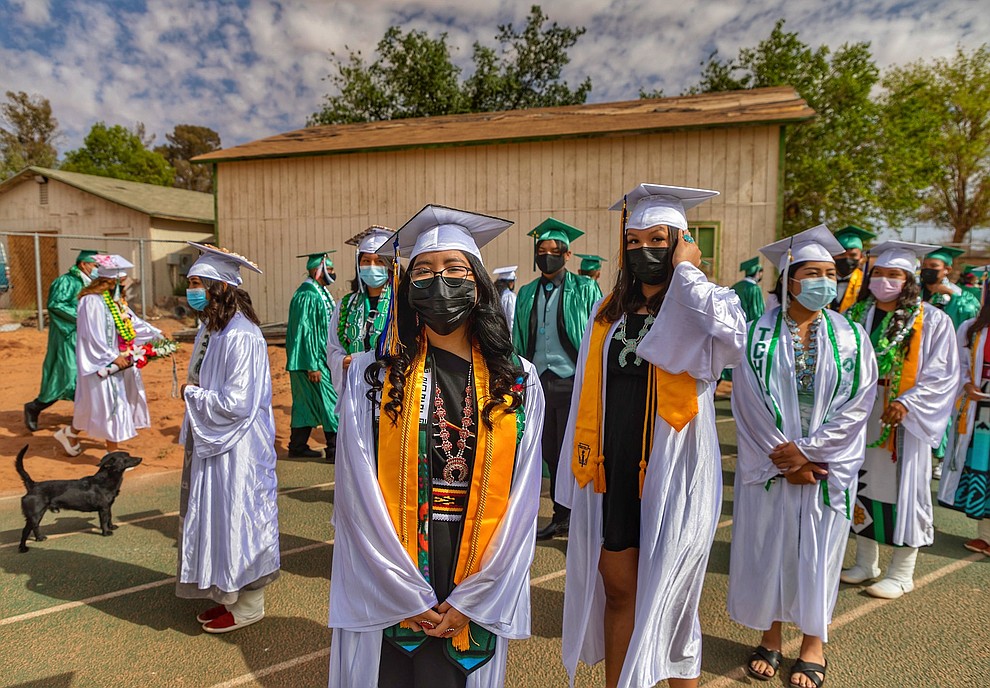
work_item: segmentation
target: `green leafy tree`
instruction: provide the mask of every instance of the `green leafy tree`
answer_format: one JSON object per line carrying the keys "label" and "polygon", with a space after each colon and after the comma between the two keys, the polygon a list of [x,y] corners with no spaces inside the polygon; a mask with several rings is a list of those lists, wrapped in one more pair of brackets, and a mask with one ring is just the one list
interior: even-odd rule
{"label": "green leafy tree", "polygon": [[784,194],[784,233],[788,235],[826,221],[842,225],[849,223],[866,224],[880,213],[882,202],[875,189],[880,167],[875,148],[878,108],[870,93],[879,80],[879,72],[867,42],[845,44],[833,52],[827,45],[813,49],[800,40],[797,33],[785,31],[784,20],[779,20],[768,37],[755,47],[741,49],[737,58],[723,61],[714,53],[703,67],[700,82],[687,92],[696,93],[791,85],[817,113],[815,120],[785,129]]}
{"label": "green leafy tree", "polygon": [[0,179],[4,179],[29,166],[54,167],[57,160],[56,143],[61,135],[57,119],[53,116],[50,101],[39,95],[30,96],[24,92],[6,91],[6,101],[0,107]]}
{"label": "green leafy tree", "polygon": [[917,62],[889,69],[883,78],[881,156],[882,162],[881,193],[892,201],[886,211],[887,220],[894,223],[907,219],[933,223],[952,229],[953,243],[964,243],[974,228],[990,226],[990,45],[985,44],[968,53],[960,47],[953,58]]}
{"label": "green leafy tree", "polygon": [[155,152],[161,155],[175,169],[175,179],[173,185],[177,188],[182,188],[201,192],[212,193],[213,189],[212,170],[210,166],[189,162],[196,156],[217,150],[221,147],[220,135],[209,127],[185,124],[175,125],[173,132],[165,135],[167,143],[155,148]]}
{"label": "green leafy tree", "polygon": [[375,57],[370,63],[359,50],[349,50],[346,58],[330,53],[336,71],[325,78],[337,93],[325,96],[323,107],[309,118],[308,125],[335,124],[583,103],[591,89],[591,79],[586,79],[574,90],[560,79],[563,67],[569,62],[568,52],[586,29],[562,27],[550,22],[539,6],[533,6],[524,29],[516,30],[511,23],[499,26],[497,35],[498,49],[475,43],[472,55],[474,70],[470,77],[462,81],[460,68],[453,63],[447,33],[433,39],[423,31],[411,30],[405,33],[398,27],[389,28],[377,46]]}
{"label": "green leafy tree", "polygon": [[141,124],[133,131],[121,125],[109,126],[102,122],[97,122],[84,139],[84,146],[66,153],[61,168],[65,170],[171,187],[175,176],[175,171],[161,154],[147,149],[144,138],[144,129]]}

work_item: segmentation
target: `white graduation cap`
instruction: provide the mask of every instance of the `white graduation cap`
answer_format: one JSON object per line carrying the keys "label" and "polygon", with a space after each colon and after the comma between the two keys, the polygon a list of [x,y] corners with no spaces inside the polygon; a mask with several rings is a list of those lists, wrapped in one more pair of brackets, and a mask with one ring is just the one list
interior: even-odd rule
{"label": "white graduation cap", "polygon": [[394,234],[394,230],[385,226],[377,225],[373,225],[345,241],[345,244],[355,246],[358,253],[376,253],[381,246]]}
{"label": "white graduation cap", "polygon": [[821,224],[765,246],[759,249],[778,269],[782,273],[786,271],[786,266],[808,261],[835,262],[833,256],[841,254],[846,251],[825,224]]}
{"label": "white graduation cap", "polygon": [[186,243],[202,251],[201,255],[188,271],[187,277],[197,277],[221,281],[236,287],[240,286],[243,281],[240,274],[240,268],[244,267],[257,273],[263,274],[257,264],[242,256],[225,249],[190,241]]}
{"label": "white graduation cap", "polygon": [[878,257],[873,267],[894,268],[901,269],[913,274],[916,270],[919,262],[926,255],[940,248],[934,245],[892,240],[884,242],[871,248],[870,253]]}
{"label": "white graduation cap", "polygon": [[496,280],[501,279],[508,281],[514,281],[517,279],[516,270],[518,269],[518,265],[495,268],[492,272]]}
{"label": "white graduation cap", "polygon": [[624,229],[644,229],[658,225],[663,225],[686,230],[688,226],[685,211],[719,195],[718,191],[694,188],[642,183],[632,190],[610,208],[610,210],[622,210],[625,204],[628,215]]}
{"label": "white graduation cap", "polygon": [[427,205],[409,220],[378,249],[377,253],[386,254],[393,250],[397,240],[400,256],[412,259],[422,253],[450,250],[461,250],[481,260],[480,248],[493,240],[512,225],[512,221],[472,212],[436,205]]}
{"label": "white graduation cap", "polygon": [[117,254],[97,254],[92,257],[98,266],[91,277],[96,277],[121,278],[126,276],[126,270],[133,268],[134,264]]}

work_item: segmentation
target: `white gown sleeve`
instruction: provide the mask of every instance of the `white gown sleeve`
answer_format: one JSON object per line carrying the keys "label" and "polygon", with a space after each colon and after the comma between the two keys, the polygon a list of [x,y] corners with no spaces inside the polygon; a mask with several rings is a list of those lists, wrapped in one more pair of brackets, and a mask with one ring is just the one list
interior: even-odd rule
{"label": "white gown sleeve", "polygon": [[136,336],[134,342],[137,347],[163,337],[163,332],[138,316],[132,311],[128,309],[131,320],[135,330]]}
{"label": "white gown sleeve", "polygon": [[347,373],[347,383],[339,405],[341,410],[335,478],[336,483],[334,511],[335,537],[332,566],[329,608],[329,627],[356,631],[380,630],[437,606],[438,602],[432,589],[402,546],[392,524],[378,481],[371,403],[365,396],[368,386],[364,379],[364,370],[374,359],[374,352],[354,355]]}
{"label": "white gown sleeve", "polygon": [[731,399],[732,414],[736,422],[738,448],[736,469],[743,484],[764,484],[769,480],[779,475],[779,471],[768,456],[774,447],[788,441],[782,431],[776,427],[774,416],[767,407],[763,397],[762,386],[745,358],[733,374],[733,387]]}
{"label": "white gown sleeve", "polygon": [[108,343],[107,330],[107,314],[106,307],[99,295],[87,295],[79,301],[77,323],[76,356],[79,375],[91,375],[110,366],[120,353],[117,347]]}
{"label": "white gown sleeve", "polygon": [[344,300],[349,297],[345,296],[335,305],[329,324],[327,355],[327,363],[331,374],[332,384],[338,395],[338,399],[342,398],[346,381],[343,365],[343,361],[347,354],[339,340],[338,331],[341,306]]}
{"label": "white gown sleeve", "polygon": [[637,349],[638,355],[672,374],[687,372],[696,379],[711,382],[718,380],[725,368],[734,368],[739,364],[745,344],[746,322],[737,294],[730,289],[710,283],[702,271],[685,261],[675,267],[666,295],[655,322]]}
{"label": "white gown sleeve", "polygon": [[922,332],[923,339],[920,363],[915,385],[897,398],[909,410],[902,423],[906,431],[926,441],[933,448],[939,445],[943,437],[955,401],[960,373],[958,345],[951,319],[942,312],[932,307],[926,307]]}
{"label": "white gown sleeve", "polygon": [[508,508],[483,558],[480,570],[464,579],[448,596],[447,601],[465,616],[502,637],[516,639],[530,637],[529,571],[534,557],[536,527],[542,481],[541,442],[544,412],[544,397],[536,370],[527,360],[522,363],[528,375],[525,405],[525,430],[519,446]]}

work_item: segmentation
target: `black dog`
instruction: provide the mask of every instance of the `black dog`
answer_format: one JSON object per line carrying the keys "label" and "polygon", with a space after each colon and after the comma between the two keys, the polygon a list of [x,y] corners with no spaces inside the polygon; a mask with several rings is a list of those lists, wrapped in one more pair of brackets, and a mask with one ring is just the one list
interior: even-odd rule
{"label": "black dog", "polygon": [[47,539],[39,533],[39,524],[47,511],[58,512],[62,509],[99,513],[101,534],[109,537],[117,527],[112,523],[111,508],[120,490],[124,472],[142,462],[142,458],[130,456],[127,452],[119,451],[106,454],[100,462],[98,471],[94,475],[75,480],[54,480],[35,483],[24,468],[23,459],[28,448],[27,444],[16,457],[15,467],[23,482],[27,491],[21,502],[22,511],[26,519],[19,546],[19,552],[27,552],[26,540],[32,531],[37,542]]}

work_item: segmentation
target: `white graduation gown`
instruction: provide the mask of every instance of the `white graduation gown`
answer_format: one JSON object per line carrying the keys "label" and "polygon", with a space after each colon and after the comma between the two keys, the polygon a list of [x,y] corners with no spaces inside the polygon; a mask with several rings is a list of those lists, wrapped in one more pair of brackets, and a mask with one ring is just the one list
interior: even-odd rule
{"label": "white graduation gown", "polygon": [[512,332],[517,298],[516,294],[511,289],[505,289],[500,296],[500,302],[507,321],[508,329],[510,333]]}
{"label": "white graduation gown", "polygon": [[[945,506],[954,507],[956,494],[972,438],[976,415],[976,402],[963,397],[963,386],[974,381],[972,363],[973,350],[969,345],[968,332],[975,318],[962,323],[957,332],[957,339],[960,362],[959,388],[956,395],[959,400],[953,416],[950,437],[937,496],[939,503]],[[975,383],[979,390],[987,380],[982,375],[986,343],[990,328],[984,328],[978,333],[976,340]],[[965,433],[958,432],[958,424],[961,408],[960,403],[968,406],[968,423]]]}
{"label": "white graduation gown", "polygon": [[[242,589],[254,589],[276,578],[280,566],[274,417],[272,410],[272,389],[267,345],[259,328],[238,311],[223,331],[211,333],[199,373],[199,386],[187,386],[184,392],[186,413],[178,442],[186,448],[182,503],[180,507],[180,533],[177,593],[182,597],[209,597],[222,604],[233,603]],[[199,345],[205,332],[202,326],[196,340]]]}
{"label": "white graduation gown", "polygon": [[[435,594],[401,544],[392,524],[378,481],[371,403],[365,395],[369,388],[363,371],[374,361],[374,351],[355,355],[347,372],[347,383],[341,398],[341,425],[338,432],[334,521],[335,533],[329,607],[329,625],[332,629],[329,688],[367,688],[377,686],[383,629],[438,605]],[[499,637],[494,658],[468,676],[467,688],[499,688],[504,685],[508,640],[526,638],[530,635],[529,569],[533,559],[542,477],[540,445],[544,410],[544,397],[535,368],[526,359],[521,362],[528,376],[525,397],[525,431],[519,444],[507,511],[482,559],[480,569],[457,585],[447,599],[453,607]]]}
{"label": "white graduation gown", "polygon": [[[77,381],[74,405],[73,426],[94,439],[121,442],[134,438],[138,429],[151,426],[146,396],[140,371],[135,367],[127,368],[105,378],[98,377],[97,372],[109,367],[120,354],[116,328],[110,311],[99,294],[89,294],[80,299],[78,311],[76,349]],[[162,332],[137,316],[128,308],[126,312],[130,317],[136,333],[134,344],[139,346],[161,337]]]}
{"label": "white graduation gown", "polygon": [[[738,623],[762,631],[776,621],[795,623],[803,633],[827,640],[827,631],[834,608],[850,522],[850,509],[865,448],[866,423],[876,394],[877,371],[874,350],[863,328],[831,310],[821,312],[830,319],[838,346],[839,367],[824,320],[817,329],[818,355],[814,388],[814,403],[807,435],[803,434],[796,383],[793,345],[786,325],[783,321],[770,372],[770,398],[765,390],[768,335],[774,331],[780,312],[779,306],[751,324],[752,352],[735,372],[732,402],[738,437],[738,456],[735,475],[728,604],[729,616]],[[780,476],[769,455],[775,446],[792,440],[810,460],[829,469],[827,484],[793,485]],[[782,426],[778,429],[775,408],[779,409]]]}
{"label": "white graduation gown", "polygon": [[[737,295],[730,289],[710,284],[702,272],[685,262],[676,267],[659,316],[637,349],[638,355],[672,374],[687,372],[697,380],[699,414],[678,433],[660,418],[656,419],[652,449],[643,490],[635,626],[619,681],[620,688],[651,686],[665,678],[694,678],[701,673],[701,634],[698,609],[707,562],[721,507],[721,468],[712,391],[724,368],[737,366],[744,346],[745,318]],[[604,587],[598,568],[602,542],[602,495],[594,491],[592,482],[579,489],[571,468],[576,416],[585,372],[591,326],[589,322],[579,354],[568,425],[561,452],[556,493],[559,502],[571,508],[563,618],[562,657],[572,685],[578,661],[591,665],[604,660]],[[604,406],[607,371],[603,347],[602,397]],[[616,330],[617,323],[609,330],[609,341]]]}
{"label": "white graduation gown", "polygon": [[331,375],[332,385],[338,396],[337,413],[340,409],[340,400],[343,395],[346,379],[343,362],[348,354],[341,343],[338,333],[340,313],[342,305],[348,297],[346,296],[335,305],[329,322],[327,352],[327,362]]}
{"label": "white graduation gown", "polygon": [[[932,450],[941,443],[955,401],[959,378],[959,358],[952,320],[936,307],[926,304],[923,311],[922,339],[915,385],[897,398],[909,410],[898,430],[898,454],[896,463],[891,461],[891,453],[886,447],[867,448],[860,478],[857,498],[867,497],[896,504],[896,518],[892,536],[893,544],[914,547],[931,545],[934,539],[933,510],[931,494],[932,464]],[[877,441],[882,431],[878,418],[888,388],[879,387],[872,414],[867,427],[867,444]],[[870,511],[858,503],[854,509],[852,529],[855,534],[873,521]],[[875,312],[875,306],[868,311],[865,330],[869,331]]]}

